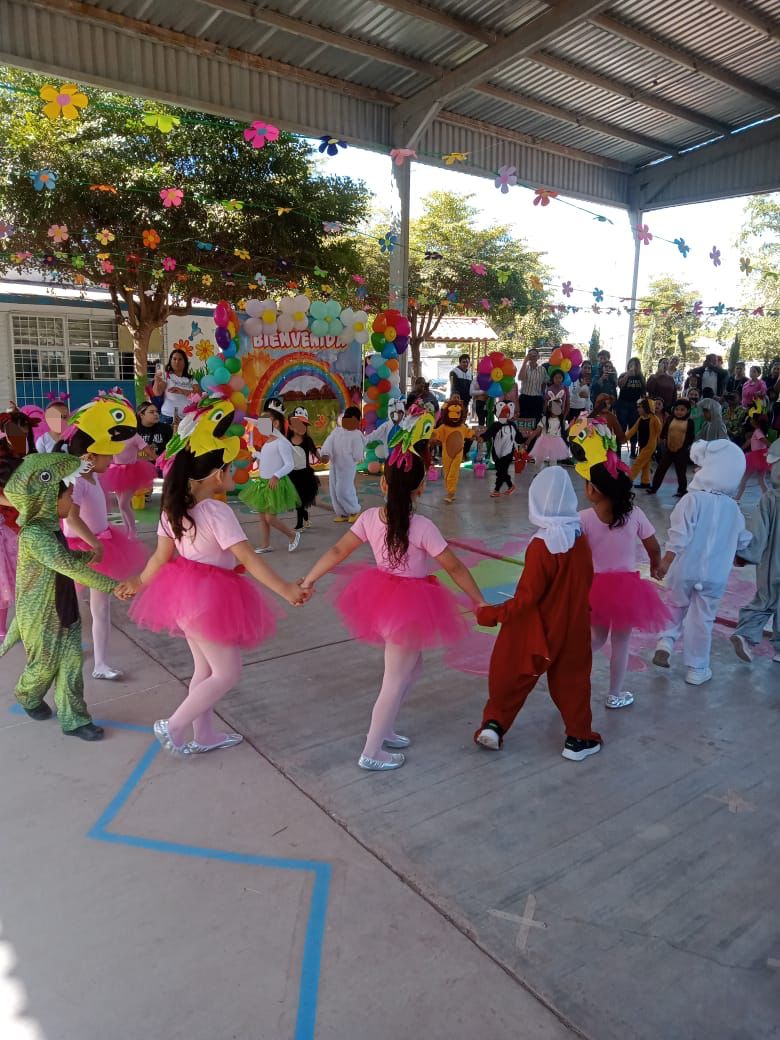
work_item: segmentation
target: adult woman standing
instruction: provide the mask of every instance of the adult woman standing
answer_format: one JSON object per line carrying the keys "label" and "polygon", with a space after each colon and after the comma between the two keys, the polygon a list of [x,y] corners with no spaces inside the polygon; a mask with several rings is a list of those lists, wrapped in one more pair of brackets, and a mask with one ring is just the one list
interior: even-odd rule
{"label": "adult woman standing", "polygon": [[591,398],[594,403],[600,395],[608,395],[617,400],[617,375],[614,367],[610,361],[606,360],[602,364],[596,379],[592,381]]}
{"label": "adult woman standing", "polygon": [[158,366],[153,386],[153,394],[162,396],[163,400],[160,412],[160,420],[164,423],[171,425],[181,416],[189,396],[195,390],[195,386],[189,374],[189,361],[185,353],[177,348],[171,351],[164,372]]}
{"label": "adult woman standing", "polygon": [[[623,429],[627,430],[634,426],[638,418],[638,400],[646,395],[646,382],[641,370],[641,363],[638,357],[631,357],[628,362],[627,369],[618,379],[619,394],[616,409],[616,415]],[[633,459],[637,455],[636,436],[631,441],[630,455]]]}

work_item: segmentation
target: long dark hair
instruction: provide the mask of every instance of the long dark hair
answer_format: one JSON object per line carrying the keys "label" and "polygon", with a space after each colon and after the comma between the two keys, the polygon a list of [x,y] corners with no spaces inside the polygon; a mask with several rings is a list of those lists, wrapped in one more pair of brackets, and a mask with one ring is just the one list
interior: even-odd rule
{"label": "long dark hair", "polygon": [[591,468],[590,475],[590,483],[600,492],[609,499],[612,506],[613,520],[608,526],[612,529],[624,526],[633,509],[634,497],[632,481],[628,474],[618,470],[616,477],[611,476],[605,463],[598,463]]}
{"label": "long dark hair", "polygon": [[428,447],[427,442],[420,442],[415,447],[420,455],[411,455],[411,466],[408,470],[402,465],[388,465],[385,470],[385,478],[387,485],[387,497],[385,509],[387,525],[386,542],[388,561],[392,566],[400,566],[408,553],[410,524],[413,513],[413,494],[420,486],[426,476]]}
{"label": "long dark hair", "polygon": [[171,374],[173,371],[171,360],[175,354],[180,354],[184,361],[184,366],[182,374],[182,378],[189,377],[189,360],[185,352],[179,348],[175,348],[170,352],[168,360],[165,367],[166,374]]}
{"label": "long dark hair", "polygon": [[198,457],[185,448],[178,452],[164,478],[161,505],[161,512],[167,519],[175,539],[181,539],[186,532],[196,533],[196,524],[189,511],[197,504],[190,488],[190,480],[202,480],[224,465],[224,455],[222,450],[214,450]]}

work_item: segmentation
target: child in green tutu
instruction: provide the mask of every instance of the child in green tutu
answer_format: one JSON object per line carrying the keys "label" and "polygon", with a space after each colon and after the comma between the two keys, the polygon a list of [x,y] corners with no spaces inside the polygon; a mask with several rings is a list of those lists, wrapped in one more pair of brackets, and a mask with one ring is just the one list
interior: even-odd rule
{"label": "child in green tutu", "polygon": [[300,504],[300,498],[289,476],[294,467],[294,457],[291,444],[286,437],[286,419],[283,411],[271,407],[270,402],[261,418],[256,422],[253,440],[255,450],[254,455],[258,465],[258,471],[245,485],[239,495],[240,500],[252,510],[259,513],[260,529],[260,546],[255,550],[259,555],[272,551],[270,544],[270,527],[282,532],[288,539],[288,552],[297,550],[302,532],[291,528],[279,519],[279,514],[297,509]]}

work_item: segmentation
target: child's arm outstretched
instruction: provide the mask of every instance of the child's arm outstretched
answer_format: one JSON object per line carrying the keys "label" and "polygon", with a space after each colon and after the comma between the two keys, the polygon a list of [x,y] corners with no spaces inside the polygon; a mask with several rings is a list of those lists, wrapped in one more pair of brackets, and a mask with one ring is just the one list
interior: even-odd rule
{"label": "child's arm outstretched", "polygon": [[479,609],[487,606],[480,590],[469,571],[448,546],[442,553],[435,557],[437,561],[461,590],[471,599],[474,609]]}
{"label": "child's arm outstretched", "polygon": [[501,624],[537,603],[542,599],[550,585],[554,572],[550,565],[551,556],[543,551],[543,543],[537,539],[532,539],[526,551],[524,569],[513,597],[506,602],[496,605],[485,605],[477,611],[477,621],[480,626],[490,627]]}
{"label": "child's arm outstretched", "polygon": [[659,573],[659,569],[661,561],[661,552],[659,542],[654,534],[647,538],[642,539],[642,543],[648,555],[650,562],[650,572],[652,577],[657,578],[663,577]]}
{"label": "child's arm outstretched", "polygon": [[302,580],[300,587],[304,589],[311,589],[318,580],[337,566],[365,543],[350,531],[345,534],[341,539],[321,556]]}

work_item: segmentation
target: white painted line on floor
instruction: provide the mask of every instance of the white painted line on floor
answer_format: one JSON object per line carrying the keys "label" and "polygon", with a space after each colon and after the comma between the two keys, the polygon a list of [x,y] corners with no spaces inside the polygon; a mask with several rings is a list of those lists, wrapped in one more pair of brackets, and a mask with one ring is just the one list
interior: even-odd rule
{"label": "white painted line on floor", "polygon": [[495,909],[489,909],[488,913],[492,916],[516,923],[520,925],[516,939],[516,946],[519,951],[525,953],[527,949],[528,936],[532,927],[546,930],[546,924],[534,919],[537,902],[534,896],[529,894],[527,898],[523,914],[519,916]]}

